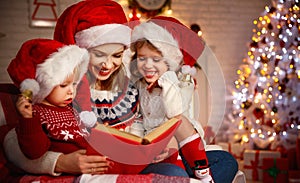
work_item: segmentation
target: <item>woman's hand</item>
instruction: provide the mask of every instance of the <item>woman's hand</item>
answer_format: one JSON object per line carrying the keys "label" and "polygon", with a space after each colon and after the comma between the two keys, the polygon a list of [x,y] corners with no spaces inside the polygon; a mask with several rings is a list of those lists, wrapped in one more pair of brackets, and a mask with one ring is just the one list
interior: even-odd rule
{"label": "woman's hand", "polygon": [[174,152],[178,152],[178,144],[176,138],[173,136],[170,140],[170,142],[168,143],[166,148],[157,156],[156,156],[152,162],[153,163],[157,163],[162,161],[168,158],[174,154]]}
{"label": "woman's hand", "polygon": [[108,169],[112,167],[113,164],[114,163],[106,159],[108,158],[104,156],[90,155],[86,155],[86,150],[79,150],[69,154],[63,154],[58,158],[55,169],[55,172],[60,173],[82,174],[104,174]]}
{"label": "woman's hand", "polygon": [[25,118],[32,118],[32,105],[30,101],[23,96],[20,96],[17,101],[16,104],[17,109],[20,114]]}
{"label": "woman's hand", "polygon": [[169,157],[169,148],[165,148],[161,153],[162,154],[160,154],[154,158],[155,159],[151,162],[154,163],[158,163],[164,160]]}

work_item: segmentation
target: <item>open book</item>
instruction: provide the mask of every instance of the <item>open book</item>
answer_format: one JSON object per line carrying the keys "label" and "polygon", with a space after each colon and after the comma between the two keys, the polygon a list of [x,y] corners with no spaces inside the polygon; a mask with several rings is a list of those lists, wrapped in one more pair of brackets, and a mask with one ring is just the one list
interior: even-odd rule
{"label": "open book", "polygon": [[144,165],[150,164],[157,155],[158,155],[164,150],[176,131],[181,121],[177,118],[173,118],[163,123],[144,137],[143,138],[127,132],[122,131],[100,124],[91,130],[91,134],[88,140],[90,145],[87,149],[87,154],[98,154],[107,156],[110,160],[114,161],[115,165],[114,166],[109,173],[129,173],[127,174],[138,173],[136,167],[140,168],[141,167],[145,167]]}
{"label": "open book", "polygon": [[95,128],[97,130],[101,131],[105,133],[109,133],[117,138],[121,140],[127,141],[128,143],[137,144],[147,145],[148,144],[162,140],[164,138],[174,130],[179,122],[177,118],[173,118],[163,123],[152,131],[143,137],[140,137],[136,135],[123,131],[121,131],[112,127],[106,126],[102,124],[98,124]]}

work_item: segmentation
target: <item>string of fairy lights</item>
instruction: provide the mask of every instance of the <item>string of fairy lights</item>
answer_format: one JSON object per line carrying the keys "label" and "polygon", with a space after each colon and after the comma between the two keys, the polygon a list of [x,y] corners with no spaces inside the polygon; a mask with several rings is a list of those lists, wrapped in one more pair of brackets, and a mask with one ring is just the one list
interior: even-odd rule
{"label": "string of fairy lights", "polygon": [[280,146],[287,148],[293,147],[300,130],[300,46],[300,39],[299,35],[300,29],[299,4],[299,0],[280,0],[267,7],[266,5],[264,14],[252,23],[257,27],[253,31],[252,41],[249,45],[248,57],[244,59],[242,64],[237,71],[238,78],[234,83],[236,88],[232,91],[233,99],[233,111],[231,117],[232,124],[237,126],[237,130],[234,131],[235,135],[234,140],[240,140],[242,144],[247,144],[253,147],[253,145],[258,148],[276,148]]}

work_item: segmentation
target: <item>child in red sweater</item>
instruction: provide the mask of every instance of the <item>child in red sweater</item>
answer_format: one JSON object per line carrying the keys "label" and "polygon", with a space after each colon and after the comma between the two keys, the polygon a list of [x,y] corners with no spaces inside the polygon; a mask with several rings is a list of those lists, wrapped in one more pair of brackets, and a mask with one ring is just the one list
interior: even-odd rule
{"label": "child in red sweater", "polygon": [[[76,150],[85,149],[88,143],[85,138],[89,134],[78,114],[72,107],[72,101],[75,96],[77,83],[79,82],[87,70],[89,59],[88,51],[75,45],[67,46],[57,41],[46,39],[34,39],[25,42],[22,46],[17,55],[11,62],[7,70],[14,83],[19,87],[22,93],[17,102],[17,108],[22,117],[16,129],[18,139],[21,149],[26,156],[31,159],[35,159],[40,157],[49,150],[64,153],[70,153]],[[94,122],[97,122],[95,117]]]}

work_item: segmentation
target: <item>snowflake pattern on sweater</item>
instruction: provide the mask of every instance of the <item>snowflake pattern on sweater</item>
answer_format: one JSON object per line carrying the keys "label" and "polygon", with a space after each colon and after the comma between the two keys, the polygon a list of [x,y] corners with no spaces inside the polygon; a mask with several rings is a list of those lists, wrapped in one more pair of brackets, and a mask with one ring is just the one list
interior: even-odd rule
{"label": "snowflake pattern on sweater", "polygon": [[80,120],[79,116],[76,110],[73,109],[71,105],[64,107],[60,107],[50,106],[42,104],[34,104],[33,107],[33,118],[22,118],[16,130],[21,149],[26,156],[32,159],[37,158],[41,156],[47,151],[53,151],[57,152],[68,153],[81,149],[85,149],[88,143],[85,138],[89,135],[89,133]]}
{"label": "snowflake pattern on sweater", "polygon": [[76,141],[76,139],[79,139],[83,137],[87,137],[89,135],[86,129],[84,128],[83,127],[78,114],[76,110],[75,110],[69,105],[64,108],[60,108],[56,109],[51,107],[52,106],[46,107],[43,105],[35,105],[34,110],[37,112],[41,119],[41,124],[46,127],[47,135],[51,138],[59,140],[70,141]]}

